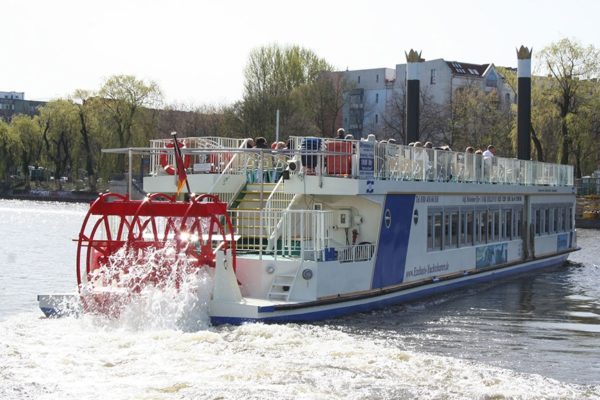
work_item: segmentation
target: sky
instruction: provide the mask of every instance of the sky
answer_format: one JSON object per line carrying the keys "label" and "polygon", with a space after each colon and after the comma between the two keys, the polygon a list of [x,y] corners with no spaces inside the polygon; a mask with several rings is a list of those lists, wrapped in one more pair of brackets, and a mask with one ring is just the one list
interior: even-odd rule
{"label": "sky", "polygon": [[406,62],[404,52],[412,48],[422,51],[422,58],[517,67],[515,48],[523,44],[536,51],[563,38],[577,39],[584,46],[593,45],[600,49],[600,0],[542,0],[465,1],[309,0],[296,1],[228,0],[201,1],[183,0],[156,1],[152,0],[4,0],[0,5],[0,32],[4,33],[0,52],[0,91],[25,92],[25,99],[44,100],[67,97],[77,89],[98,90],[105,79],[114,74],[129,74],[158,83],[167,103],[191,106],[230,104],[242,98],[244,78],[243,73],[250,52],[257,47],[274,44],[302,46],[311,50],[339,70],[390,67]]}

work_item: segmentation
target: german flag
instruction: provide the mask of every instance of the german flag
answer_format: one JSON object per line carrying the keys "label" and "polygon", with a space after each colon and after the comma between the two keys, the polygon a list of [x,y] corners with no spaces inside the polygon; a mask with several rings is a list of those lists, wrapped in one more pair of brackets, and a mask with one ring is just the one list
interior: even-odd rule
{"label": "german flag", "polygon": [[181,152],[180,145],[176,137],[176,134],[172,134],[174,142],[175,160],[176,165],[177,187],[177,196],[180,193],[187,180],[187,176]]}

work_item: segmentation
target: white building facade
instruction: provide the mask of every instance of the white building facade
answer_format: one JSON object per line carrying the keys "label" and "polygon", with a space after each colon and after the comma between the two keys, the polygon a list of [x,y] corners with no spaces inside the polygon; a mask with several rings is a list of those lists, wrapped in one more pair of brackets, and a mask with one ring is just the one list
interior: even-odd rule
{"label": "white building facade", "polygon": [[[342,115],[343,127],[357,138],[366,137],[370,132],[382,139],[388,137],[389,124],[400,123],[398,113],[405,103],[406,83],[406,64],[397,64],[395,69],[385,68],[345,71],[344,75],[348,89],[345,93],[345,103]],[[462,87],[474,86],[486,93],[494,91],[498,96],[499,104],[507,106],[516,101],[516,95],[493,64],[475,64],[437,59],[418,63],[421,97],[441,106],[446,106],[451,103],[453,94]]]}

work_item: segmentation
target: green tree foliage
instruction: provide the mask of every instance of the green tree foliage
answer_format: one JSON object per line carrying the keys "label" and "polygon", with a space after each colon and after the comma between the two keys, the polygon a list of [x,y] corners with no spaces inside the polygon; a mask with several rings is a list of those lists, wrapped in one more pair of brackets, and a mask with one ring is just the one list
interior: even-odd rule
{"label": "green tree foliage", "polygon": [[20,137],[14,129],[11,129],[9,125],[0,119],[0,179],[6,182],[11,174],[16,174],[20,163],[20,159],[22,143]]}
{"label": "green tree foliage", "polygon": [[292,121],[295,121],[294,128],[289,130],[288,134],[314,134],[329,137],[333,136],[340,126],[342,109],[345,103],[344,94],[350,87],[340,72],[323,71],[310,83],[302,85],[293,90],[292,95],[294,110]]}
{"label": "green tree foliage", "polygon": [[314,124],[314,113],[312,118],[299,113],[298,108],[307,102],[302,99],[313,95],[310,90],[302,89],[300,93],[293,93],[302,86],[314,84],[318,79],[321,72],[334,69],[324,60],[311,51],[297,46],[282,47],[277,45],[272,45],[255,49],[251,53],[244,72],[245,80],[243,101],[240,108],[239,117],[243,128],[249,136],[263,136],[273,139],[275,131],[276,115],[276,110],[280,109],[280,123],[281,131],[287,135],[300,133],[297,131],[306,129],[307,125]]}
{"label": "green tree foliage", "polygon": [[[149,132],[143,128],[149,125],[143,123],[154,116],[154,112],[150,109],[159,107],[162,101],[162,94],[156,82],[145,82],[130,75],[116,75],[107,79],[99,90],[98,95],[101,106],[101,115],[102,123],[114,136],[116,140],[109,143],[122,148],[134,145],[145,145],[149,137],[156,136],[156,132]],[[117,157],[116,169],[122,171],[125,166],[125,156]]]}
{"label": "green tree foliage", "polygon": [[39,165],[41,159],[42,145],[42,135],[38,116],[32,118],[25,115],[16,115],[12,120],[10,126],[13,136],[17,136],[20,138],[21,146],[19,146],[20,152],[20,158],[21,171],[25,179],[25,188],[30,188],[29,169],[29,165]]}
{"label": "green tree foliage", "polygon": [[585,87],[584,91],[589,99],[580,105],[577,114],[570,114],[567,120],[567,125],[571,139],[571,149],[572,161],[575,167],[576,176],[580,177],[591,172],[600,167],[600,147],[599,143],[600,137],[600,89],[596,81],[582,82]]}
{"label": "green tree foliage", "polygon": [[450,125],[452,141],[452,147],[458,149],[464,149],[468,146],[484,149],[491,143],[497,148],[498,153],[503,155],[514,154],[510,138],[511,130],[514,123],[514,116],[509,106],[501,101],[496,91],[485,92],[481,88],[474,86],[466,86],[455,91],[451,101]]}
{"label": "green tree foliage", "polygon": [[102,133],[101,124],[99,123],[101,106],[100,99],[94,96],[92,92],[84,90],[76,90],[73,96],[79,122],[80,143],[82,160],[80,165],[85,169],[89,188],[92,191],[96,191],[97,187],[98,167],[97,162],[101,154],[100,151],[102,140]]}
{"label": "green tree foliage", "polygon": [[71,172],[77,171],[79,153],[78,155],[80,136],[80,124],[76,106],[70,100],[54,100],[49,102],[39,110],[42,137],[43,141],[44,155],[52,166],[53,173],[56,178],[55,181],[58,189],[62,189],[62,180],[58,178],[65,176],[72,176]]}
{"label": "green tree foliage", "polygon": [[591,45],[586,48],[576,41],[569,39],[563,39],[555,43],[552,43],[541,51],[540,58],[542,65],[542,71],[546,72],[550,79],[544,96],[548,97],[557,109],[560,122],[560,142],[559,155],[561,164],[568,164],[570,156],[575,156],[572,152],[576,141],[582,141],[578,137],[587,133],[574,130],[578,127],[582,128],[586,124],[574,124],[573,121],[582,108],[589,104],[592,98],[586,84],[592,79],[597,79],[600,71],[600,51]]}

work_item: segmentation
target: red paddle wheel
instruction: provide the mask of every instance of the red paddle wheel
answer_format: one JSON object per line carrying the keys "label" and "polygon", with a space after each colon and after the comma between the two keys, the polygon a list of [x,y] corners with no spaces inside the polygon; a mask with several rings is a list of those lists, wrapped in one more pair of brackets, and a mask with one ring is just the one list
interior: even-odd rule
{"label": "red paddle wheel", "polygon": [[182,277],[204,266],[215,267],[215,251],[230,252],[234,271],[236,267],[234,235],[226,204],[219,201],[216,196],[204,195],[193,197],[188,201],[176,201],[175,197],[164,194],[151,194],[143,200],[130,200],[127,196],[111,193],[105,193],[92,203],[80,229],[77,252],[77,281],[85,309],[113,315],[118,314],[119,306],[115,307],[115,302],[120,304],[132,294],[138,293],[147,285],[159,287],[171,279],[178,288]]}

